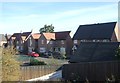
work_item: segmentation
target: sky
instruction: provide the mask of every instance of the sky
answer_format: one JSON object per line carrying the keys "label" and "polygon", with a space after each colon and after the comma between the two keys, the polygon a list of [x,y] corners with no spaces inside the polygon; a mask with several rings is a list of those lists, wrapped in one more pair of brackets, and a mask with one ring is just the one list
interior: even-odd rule
{"label": "sky", "polygon": [[78,25],[91,24],[98,23],[111,22],[118,21],[118,2],[0,2],[0,33],[5,34],[7,33],[8,34],[18,33],[22,31],[23,32],[28,32],[32,30],[33,30],[34,33],[38,33],[40,28],[42,28],[45,24],[49,25],[51,24],[55,27],[55,31],[71,31],[71,34],[74,34],[77,29],[80,26]]}

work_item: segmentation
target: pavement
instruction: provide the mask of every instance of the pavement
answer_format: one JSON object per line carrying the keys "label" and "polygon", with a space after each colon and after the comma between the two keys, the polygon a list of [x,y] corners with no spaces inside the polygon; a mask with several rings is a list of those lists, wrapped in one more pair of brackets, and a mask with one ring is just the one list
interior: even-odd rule
{"label": "pavement", "polygon": [[54,72],[50,74],[40,77],[32,79],[26,80],[27,81],[57,81],[57,80],[62,78],[62,70],[60,70],[55,72]]}

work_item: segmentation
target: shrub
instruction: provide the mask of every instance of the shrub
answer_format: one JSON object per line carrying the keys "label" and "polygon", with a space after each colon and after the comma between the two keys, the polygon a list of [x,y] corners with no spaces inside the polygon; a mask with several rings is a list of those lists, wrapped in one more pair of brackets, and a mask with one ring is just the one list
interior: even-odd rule
{"label": "shrub", "polygon": [[20,72],[20,64],[16,59],[17,56],[15,56],[16,52],[15,49],[11,48],[3,48],[2,53],[2,81],[18,81],[19,80]]}
{"label": "shrub", "polygon": [[45,65],[47,64],[43,61],[40,61],[36,59],[32,58],[31,60],[30,58],[30,65]]}

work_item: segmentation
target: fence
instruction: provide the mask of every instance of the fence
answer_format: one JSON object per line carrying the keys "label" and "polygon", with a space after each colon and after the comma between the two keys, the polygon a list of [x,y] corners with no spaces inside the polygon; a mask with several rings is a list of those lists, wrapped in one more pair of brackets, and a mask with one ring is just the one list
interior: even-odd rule
{"label": "fence", "polygon": [[85,81],[87,79],[90,81],[106,81],[107,78],[112,78],[112,76],[117,79],[120,79],[120,61],[110,61],[108,62],[90,62],[78,63],[66,64],[63,66],[62,75],[63,79],[68,80],[74,80]]}
{"label": "fence", "polygon": [[21,67],[21,74],[20,81],[22,81],[35,78],[45,75],[49,74],[57,70],[60,66],[61,65],[48,65],[50,66],[46,65],[42,65],[44,66],[25,66]]}

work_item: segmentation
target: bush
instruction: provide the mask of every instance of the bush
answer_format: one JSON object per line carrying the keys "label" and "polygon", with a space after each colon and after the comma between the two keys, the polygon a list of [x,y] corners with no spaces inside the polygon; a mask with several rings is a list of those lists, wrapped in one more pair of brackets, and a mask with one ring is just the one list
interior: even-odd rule
{"label": "bush", "polygon": [[32,58],[30,61],[30,65],[45,65],[47,64],[43,61],[40,61],[36,59]]}
{"label": "bush", "polygon": [[2,53],[2,81],[18,81],[19,80],[20,72],[20,64],[16,59],[17,56],[15,56],[16,52],[15,49],[11,48],[3,48]]}

